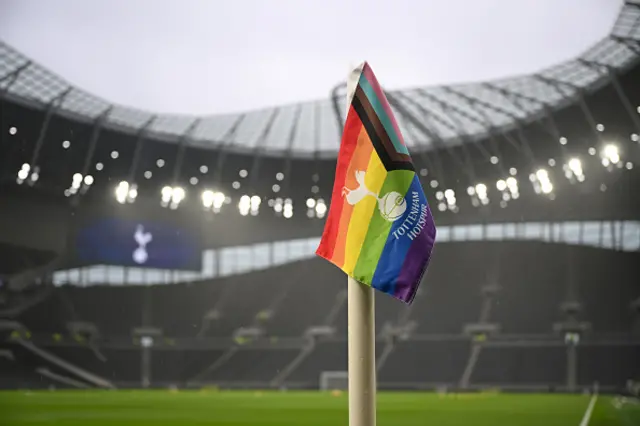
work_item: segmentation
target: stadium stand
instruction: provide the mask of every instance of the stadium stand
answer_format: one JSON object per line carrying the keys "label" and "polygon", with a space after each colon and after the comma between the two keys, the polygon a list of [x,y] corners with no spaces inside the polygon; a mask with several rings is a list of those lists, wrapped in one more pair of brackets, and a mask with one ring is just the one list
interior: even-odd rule
{"label": "stadium stand", "polygon": [[[64,385],[36,372],[43,366],[62,376],[70,372],[19,345],[27,342],[123,388],[171,387],[290,388],[318,389],[321,374],[347,370],[347,315],[344,273],[313,256],[330,198],[345,89],[339,85],[330,99],[224,117],[182,117],[158,115],[111,104],[69,85],[0,41],[1,138],[15,138],[21,145],[0,157],[0,189],[4,190],[0,222],[1,335],[0,384],[8,388],[41,388]],[[389,92],[389,97],[411,149],[438,228],[438,240],[429,271],[413,304],[408,307],[380,293],[375,300],[379,386],[386,389],[494,388],[577,392],[598,382],[604,391],[619,391],[631,379],[640,379],[640,199],[637,195],[640,182],[640,49],[637,5],[625,4],[610,36],[577,58],[531,75],[492,82]],[[122,221],[157,223],[173,237],[194,228],[196,236],[188,248],[202,254],[202,263],[191,267],[131,264],[133,237],[122,243],[127,256],[88,261],[81,256],[99,250],[102,240],[80,247],[78,235],[93,233],[92,223],[107,216]],[[215,187],[220,206],[202,200]],[[190,195],[174,203],[176,187]],[[177,250],[172,239],[166,251]],[[66,140],[74,149],[59,147]]]}

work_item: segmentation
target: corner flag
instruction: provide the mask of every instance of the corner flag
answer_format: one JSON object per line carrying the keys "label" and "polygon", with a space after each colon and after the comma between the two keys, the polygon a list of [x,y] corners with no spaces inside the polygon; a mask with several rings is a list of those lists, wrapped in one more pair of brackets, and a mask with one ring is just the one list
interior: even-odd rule
{"label": "corner flag", "polygon": [[405,143],[386,97],[368,63],[364,62],[351,73],[348,85],[348,111],[340,148],[330,209],[321,241],[316,254],[337,266],[355,280],[391,295],[409,304],[413,301],[420,282],[428,266],[436,235],[436,229],[431,212]]}

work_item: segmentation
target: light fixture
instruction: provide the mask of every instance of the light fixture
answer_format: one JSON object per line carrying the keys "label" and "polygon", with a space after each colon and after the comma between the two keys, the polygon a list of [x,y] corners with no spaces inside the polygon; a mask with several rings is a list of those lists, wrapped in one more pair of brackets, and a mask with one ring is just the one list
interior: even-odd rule
{"label": "light fixture", "polygon": [[313,209],[314,208],[316,204],[316,200],[312,198],[308,198],[306,201],[306,204],[309,209]]}
{"label": "light fixture", "polygon": [[571,158],[563,168],[565,176],[573,183],[577,180],[579,182],[584,182],[584,172],[582,169],[582,161],[578,158]]}
{"label": "light fixture", "polygon": [[159,169],[160,168],[164,167],[165,163],[165,161],[161,158],[156,161],[156,165]]}
{"label": "light fixture", "polygon": [[565,137],[560,137],[559,139],[559,143],[562,145],[566,145],[567,143],[567,138]]}
{"label": "light fixture", "polygon": [[596,130],[600,132],[604,131],[605,128],[603,124],[597,124],[596,126]]}
{"label": "light fixture", "polygon": [[431,180],[430,185],[432,188],[436,188],[438,187],[438,183],[437,180]]}
{"label": "light fixture", "polygon": [[553,190],[553,186],[550,180],[548,172],[546,169],[541,168],[534,173],[530,174],[530,179],[533,185],[535,192],[539,194],[550,194]]}
{"label": "light fixture", "polygon": [[284,174],[282,172],[278,172],[276,175],[276,180],[280,181],[284,180]]}
{"label": "light fixture", "polygon": [[144,174],[144,178],[146,179],[150,179],[152,176],[153,175],[151,171],[145,171]]}
{"label": "light fixture", "polygon": [[126,181],[121,181],[118,185],[115,190],[115,194],[117,202],[121,204],[125,204],[127,201],[129,193],[130,186],[128,182]]}
{"label": "light fixture", "polygon": [[97,162],[95,167],[97,171],[99,171],[103,170],[104,166],[103,163],[99,162]]}
{"label": "light fixture", "polygon": [[327,211],[327,207],[323,199],[319,199],[316,204],[315,209],[318,218],[323,218]]}
{"label": "light fixture", "polygon": [[189,181],[191,185],[197,185],[199,181],[197,177],[193,176],[195,177],[191,177]]}
{"label": "light fixture", "polygon": [[94,178],[90,175],[86,175],[84,178],[84,184],[88,186],[91,186],[94,182]]}
{"label": "light fixture", "polygon": [[242,178],[246,178],[248,175],[248,173],[246,169],[243,169],[239,171],[239,176]]}
{"label": "light fixture", "polygon": [[232,184],[232,188],[237,190],[237,188],[238,190],[241,186],[239,181],[234,181]]}
{"label": "light fixture", "polygon": [[494,165],[498,163],[499,161],[497,156],[491,156],[490,161]]}
{"label": "light fixture", "polygon": [[619,150],[617,146],[612,144],[605,145],[600,154],[603,166],[608,167],[611,165],[615,165],[619,163],[621,159],[620,156]]}
{"label": "light fixture", "polygon": [[62,145],[63,149],[68,149],[70,146],[70,141],[66,140],[64,141],[63,141]]}
{"label": "light fixture", "polygon": [[278,193],[279,192],[281,188],[280,189],[280,185],[276,184],[275,183],[272,187],[272,191],[275,193]]}
{"label": "light fixture", "polygon": [[12,135],[16,135],[17,133],[17,128],[12,126],[12,127],[9,128],[9,134]]}
{"label": "light fixture", "polygon": [[199,169],[202,174],[206,174],[208,171],[208,167],[205,165],[201,165]]}
{"label": "light fixture", "polygon": [[112,151],[110,155],[112,159],[116,159],[119,158],[119,152],[115,150],[113,151]]}

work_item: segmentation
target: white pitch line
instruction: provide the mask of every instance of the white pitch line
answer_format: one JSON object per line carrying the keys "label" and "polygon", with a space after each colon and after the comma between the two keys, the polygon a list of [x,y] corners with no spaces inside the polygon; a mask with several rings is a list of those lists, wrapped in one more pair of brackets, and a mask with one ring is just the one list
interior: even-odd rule
{"label": "white pitch line", "polygon": [[594,393],[591,398],[587,408],[581,421],[579,426],[588,426],[594,407],[598,397],[598,393]]}

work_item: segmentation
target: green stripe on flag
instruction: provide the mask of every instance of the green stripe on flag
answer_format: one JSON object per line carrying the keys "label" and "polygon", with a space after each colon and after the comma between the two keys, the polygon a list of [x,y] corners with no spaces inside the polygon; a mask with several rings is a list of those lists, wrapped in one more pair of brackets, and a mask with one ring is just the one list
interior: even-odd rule
{"label": "green stripe on flag", "polygon": [[[354,278],[359,281],[370,283],[373,278],[378,262],[386,243],[390,231],[395,222],[391,222],[383,218],[378,207],[379,203],[371,219],[354,272]],[[405,197],[416,173],[408,170],[394,170],[389,172],[378,196],[380,198],[391,192],[396,192]]]}

